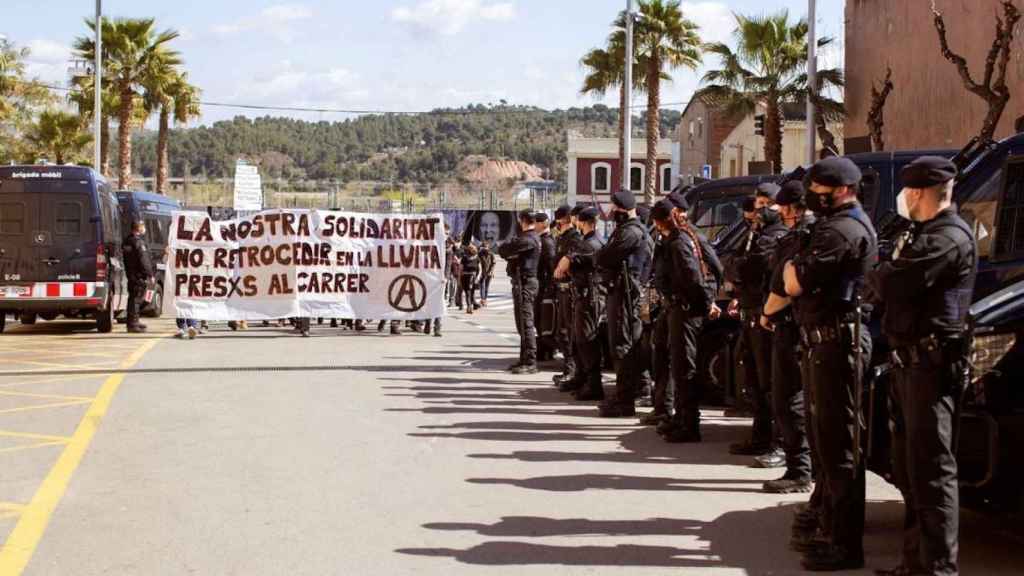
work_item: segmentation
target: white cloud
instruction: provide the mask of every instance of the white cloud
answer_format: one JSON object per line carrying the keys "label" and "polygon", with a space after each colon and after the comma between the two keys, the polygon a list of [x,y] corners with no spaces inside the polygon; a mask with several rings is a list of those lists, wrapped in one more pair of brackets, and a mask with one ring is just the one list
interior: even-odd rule
{"label": "white cloud", "polygon": [[394,21],[410,25],[418,30],[448,36],[457,34],[474,21],[508,21],[514,19],[516,14],[513,2],[497,2],[485,3],[481,0],[422,0],[414,6],[400,6],[392,11],[391,16]]}
{"label": "white cloud", "polygon": [[703,1],[701,2],[682,2],[682,11],[684,16],[700,26],[699,34],[704,42],[728,42],[732,37],[736,24],[736,20],[731,9],[723,2]]}
{"label": "white cloud", "polygon": [[26,45],[29,50],[29,55],[26,61],[26,72],[29,78],[37,78],[44,82],[51,83],[64,83],[67,79],[69,65],[74,53],[70,46],[43,39],[34,39]]}
{"label": "white cloud", "polygon": [[350,70],[339,68],[308,70],[296,67],[293,62],[286,60],[271,66],[269,70],[240,83],[238,90],[230,99],[235,101],[280,106],[327,108],[342,108],[365,103],[370,93],[361,85],[359,76]]}
{"label": "white cloud", "polygon": [[217,25],[212,28],[214,33],[221,36],[233,35],[245,32],[258,32],[268,34],[285,43],[291,43],[296,37],[293,25],[299,22],[314,18],[312,10],[303,4],[280,4],[267,7],[254,16],[246,17],[234,22]]}

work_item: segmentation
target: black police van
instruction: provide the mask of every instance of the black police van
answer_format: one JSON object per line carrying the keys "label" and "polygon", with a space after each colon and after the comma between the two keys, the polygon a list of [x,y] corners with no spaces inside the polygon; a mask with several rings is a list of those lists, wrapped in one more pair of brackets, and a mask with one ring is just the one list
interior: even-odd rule
{"label": "black police van", "polygon": [[159,194],[140,191],[118,191],[117,195],[123,228],[122,233],[124,238],[130,234],[132,222],[145,221],[146,229],[145,240],[156,268],[156,273],[153,300],[141,311],[144,315],[154,318],[160,317],[162,311],[164,288],[164,272],[166,268],[165,250],[168,245],[168,237],[173,212],[181,209],[180,203],[175,199]]}
{"label": "black police van", "polygon": [[7,315],[12,314],[24,324],[34,324],[38,318],[51,320],[62,314],[70,318],[93,318],[99,332],[110,332],[117,312],[125,309],[127,301],[127,283],[121,258],[122,231],[117,198],[109,184],[91,168],[62,165],[33,165],[29,166],[0,166],[0,331],[4,326]]}

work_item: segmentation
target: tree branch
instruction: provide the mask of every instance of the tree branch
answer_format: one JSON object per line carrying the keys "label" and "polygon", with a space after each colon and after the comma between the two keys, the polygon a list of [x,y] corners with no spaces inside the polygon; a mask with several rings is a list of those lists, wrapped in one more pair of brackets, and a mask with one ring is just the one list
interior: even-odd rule
{"label": "tree branch", "polygon": [[941,51],[943,57],[956,66],[958,71],[968,90],[984,97],[987,90],[984,89],[974,81],[970,74],[967,62],[963,57],[953,52],[949,47],[946,28],[942,14],[937,9],[935,5],[935,0],[932,0],[932,11],[934,15],[934,24],[937,30],[939,38]]}
{"label": "tree branch", "polygon": [[994,89],[1002,93],[1008,93],[1005,81],[1014,35],[1014,31],[1021,18],[1021,13],[1013,3],[1009,0],[1004,0],[1003,4],[1005,20],[1004,28],[1001,35],[1002,39],[1001,52],[998,64],[998,74],[995,80]]}

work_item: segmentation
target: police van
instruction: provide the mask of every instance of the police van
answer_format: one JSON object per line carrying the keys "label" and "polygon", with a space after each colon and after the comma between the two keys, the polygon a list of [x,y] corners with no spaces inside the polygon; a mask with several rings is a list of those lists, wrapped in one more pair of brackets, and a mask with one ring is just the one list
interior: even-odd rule
{"label": "police van", "polygon": [[175,199],[159,194],[140,191],[129,191],[123,190],[116,193],[118,200],[122,226],[122,237],[130,235],[132,222],[145,221],[146,229],[145,240],[156,268],[156,273],[153,298],[141,311],[145,315],[156,319],[162,314],[164,272],[166,268],[165,250],[168,245],[168,238],[173,212],[181,209],[180,203]]}
{"label": "police van", "polygon": [[116,313],[125,309],[127,302],[127,282],[121,258],[122,231],[117,196],[104,178],[89,168],[75,166],[36,165],[32,166],[0,166],[0,331],[4,327],[8,314],[26,324],[34,324],[38,318],[51,321],[61,315],[70,318],[92,318],[99,332],[111,332]]}

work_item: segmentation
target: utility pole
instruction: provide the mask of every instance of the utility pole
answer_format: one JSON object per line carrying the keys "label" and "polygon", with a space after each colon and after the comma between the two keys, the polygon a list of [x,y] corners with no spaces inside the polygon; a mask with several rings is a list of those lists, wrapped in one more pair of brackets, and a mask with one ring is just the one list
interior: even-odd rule
{"label": "utility pole", "polygon": [[103,113],[101,97],[102,75],[102,0],[95,0],[95,40],[94,83],[94,170],[98,172],[101,170],[101,117]]}
{"label": "utility pole", "polygon": [[624,93],[623,108],[620,112],[623,116],[624,123],[623,134],[623,145],[624,157],[622,161],[622,188],[630,189],[631,174],[632,140],[631,96],[632,92],[632,72],[634,48],[633,44],[634,24],[633,0],[628,0],[625,14],[626,28],[625,64],[624,69]]}
{"label": "utility pole", "polygon": [[814,97],[816,90],[817,65],[816,60],[817,47],[816,28],[816,0],[808,0],[808,68],[807,72],[808,82],[807,119],[807,137],[808,147],[807,156],[809,164],[813,164],[816,160],[816,129]]}

